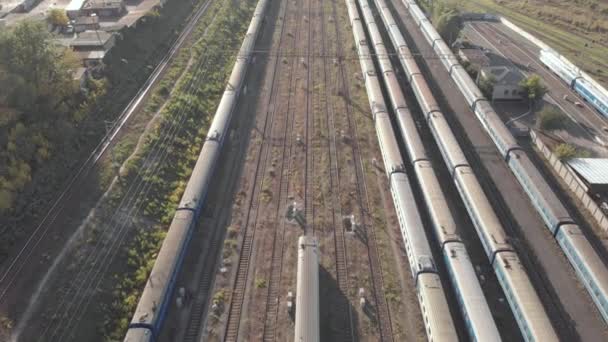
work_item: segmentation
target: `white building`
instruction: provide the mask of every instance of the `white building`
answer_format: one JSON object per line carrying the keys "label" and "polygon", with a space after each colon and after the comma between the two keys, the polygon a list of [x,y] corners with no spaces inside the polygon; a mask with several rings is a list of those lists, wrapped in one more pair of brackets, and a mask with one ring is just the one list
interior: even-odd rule
{"label": "white building", "polygon": [[522,100],[524,97],[524,91],[520,84],[524,77],[519,71],[514,68],[503,66],[489,66],[482,68],[479,74],[477,82],[479,84],[480,80],[493,78],[495,81],[492,94],[492,100]]}

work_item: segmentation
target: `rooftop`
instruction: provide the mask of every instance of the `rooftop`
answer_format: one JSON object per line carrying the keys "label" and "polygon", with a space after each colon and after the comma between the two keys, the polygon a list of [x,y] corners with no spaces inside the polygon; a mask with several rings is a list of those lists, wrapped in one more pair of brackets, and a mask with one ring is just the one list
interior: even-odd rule
{"label": "rooftop", "polygon": [[79,51],[75,52],[77,57],[82,60],[99,60],[103,59],[105,55],[105,51],[97,50],[95,51]]}
{"label": "rooftop", "polygon": [[121,0],[90,0],[81,8],[86,9],[107,9],[120,8],[124,6],[124,2]]}
{"label": "rooftop", "polygon": [[83,5],[86,0],[73,0],[66,6],[65,10],[68,11],[77,11],[81,9]]}
{"label": "rooftop", "polygon": [[584,181],[592,185],[597,185],[608,184],[608,158],[573,158],[566,162]]}
{"label": "rooftop", "polygon": [[486,55],[484,51],[478,48],[462,48],[458,51],[462,58],[473,64],[474,66],[481,67],[485,67],[490,65],[490,60]]}
{"label": "rooftop", "polygon": [[77,17],[75,20],[75,25],[82,25],[95,24],[99,23],[99,18],[96,16],[80,16],[82,17]]}
{"label": "rooftop", "polygon": [[483,76],[487,77],[490,75],[494,76],[496,82],[495,84],[503,85],[507,85],[518,84],[524,79],[523,75],[517,69],[506,66],[490,66],[484,67],[481,71]]}
{"label": "rooftop", "polygon": [[100,46],[104,45],[109,41],[112,36],[113,35],[104,31],[85,31],[80,33],[77,38],[70,42],[70,46]]}

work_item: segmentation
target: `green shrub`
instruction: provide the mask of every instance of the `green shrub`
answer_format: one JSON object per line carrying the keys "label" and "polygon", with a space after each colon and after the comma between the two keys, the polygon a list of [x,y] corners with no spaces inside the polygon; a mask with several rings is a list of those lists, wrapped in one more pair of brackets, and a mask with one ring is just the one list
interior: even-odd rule
{"label": "green shrub", "polygon": [[267,286],[267,282],[266,279],[262,278],[257,278],[255,281],[255,287],[259,289],[268,287]]}
{"label": "green shrub", "polygon": [[568,160],[579,156],[580,154],[576,147],[570,144],[566,143],[562,143],[558,145],[554,148],[554,153],[558,159],[563,160]]}
{"label": "green shrub", "polygon": [[539,127],[543,130],[554,130],[563,128],[566,118],[566,116],[556,109],[552,108],[544,108],[539,114]]}

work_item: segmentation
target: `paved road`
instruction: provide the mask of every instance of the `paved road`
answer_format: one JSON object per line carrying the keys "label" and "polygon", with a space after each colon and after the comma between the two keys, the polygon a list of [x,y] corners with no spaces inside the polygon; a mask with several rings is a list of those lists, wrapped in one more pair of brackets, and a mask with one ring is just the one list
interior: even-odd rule
{"label": "paved road", "polygon": [[[474,42],[508,59],[525,74],[538,74],[543,80],[549,91],[545,99],[555,104],[586,132],[590,140],[600,143],[608,143],[608,133],[602,130],[604,126],[608,127],[608,120],[603,117],[592,107],[581,98],[562,80],[542,64],[539,59],[540,49],[501,23],[487,22],[469,22],[465,27],[464,33]],[[575,105],[574,101],[580,102],[582,107]],[[564,95],[568,96],[569,100],[563,100]]]}
{"label": "paved road", "polygon": [[502,158],[494,144],[466,103],[462,95],[455,85],[405,8],[399,0],[391,1],[398,13],[408,44],[423,56],[432,57],[426,59],[426,67],[421,66],[445,114],[467,152],[467,156],[497,211],[510,224],[506,228],[514,237],[514,244],[527,253],[525,261],[528,267],[532,264],[535,268],[528,273],[537,284],[539,294],[548,308],[558,332],[568,341],[579,339],[586,341],[607,341],[608,337],[605,324],[581,284],[577,281],[573,270],[557,244],[532,206],[527,196]]}

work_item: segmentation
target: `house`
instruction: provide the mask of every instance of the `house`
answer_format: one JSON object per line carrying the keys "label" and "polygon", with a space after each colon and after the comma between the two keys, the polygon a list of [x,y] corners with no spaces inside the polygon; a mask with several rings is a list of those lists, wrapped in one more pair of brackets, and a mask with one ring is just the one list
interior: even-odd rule
{"label": "house", "polygon": [[71,0],[71,1],[65,8],[66,13],[67,15],[70,19],[74,19],[82,15],[80,13],[82,7],[83,7],[85,0]]}
{"label": "house", "polygon": [[107,51],[114,46],[115,42],[115,35],[104,31],[86,31],[79,34],[78,37],[73,40],[69,43],[73,50],[78,52],[81,51]]}
{"label": "house", "polygon": [[123,0],[90,0],[86,2],[80,11],[80,15],[87,16],[91,16],[93,13],[100,17],[119,17],[123,15],[127,12],[126,6]]}
{"label": "house", "polygon": [[73,25],[74,29],[75,32],[78,33],[86,31],[92,31],[97,30],[100,28],[99,19],[100,18],[95,15],[91,16],[89,16],[83,17],[84,16],[77,17],[74,21]]}
{"label": "house", "polygon": [[95,51],[80,51],[75,53],[81,61],[83,66],[87,68],[94,68],[101,65],[106,52],[104,51],[99,50]]}
{"label": "house", "polygon": [[481,68],[477,81],[478,85],[482,79],[483,80],[494,79],[494,84],[492,94],[492,100],[522,100],[524,96],[524,92],[520,84],[524,77],[519,70],[507,66],[501,65],[499,66],[489,66]]}

